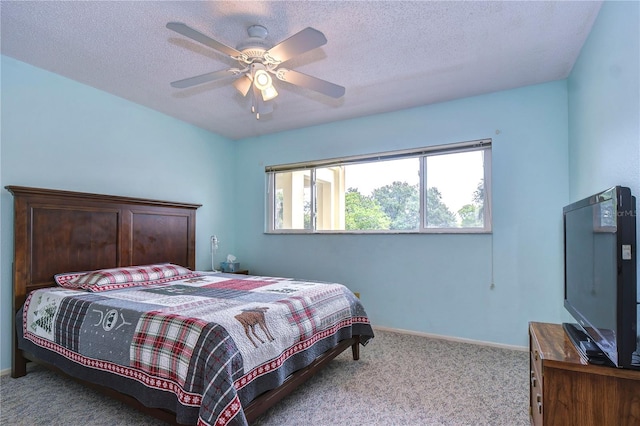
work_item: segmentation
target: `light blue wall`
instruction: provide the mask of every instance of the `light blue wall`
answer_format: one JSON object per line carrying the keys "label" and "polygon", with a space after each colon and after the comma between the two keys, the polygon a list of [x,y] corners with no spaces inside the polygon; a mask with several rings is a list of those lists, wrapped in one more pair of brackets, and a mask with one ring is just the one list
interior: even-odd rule
{"label": "light blue wall", "polygon": [[[574,201],[616,185],[628,186],[636,197],[640,201],[640,2],[605,2],[568,80],[569,100],[569,165],[570,199]],[[636,246],[635,254],[638,267],[640,288],[640,260]],[[640,244],[640,221],[637,221],[637,240]]]}
{"label": "light blue wall", "polygon": [[605,2],[568,80],[569,102],[569,171],[571,200],[576,200],[616,185],[630,186],[635,195],[640,197],[640,2]]}
{"label": "light blue wall", "polygon": [[[258,274],[290,276],[341,282],[360,294],[374,325],[523,346],[527,345],[527,321],[558,321],[562,311],[562,256],[561,211],[568,199],[567,94],[565,81],[561,81],[423,107],[238,141],[235,174],[237,182],[236,250],[240,261]],[[278,164],[465,141],[482,138],[493,138],[493,235],[264,235],[265,199],[264,166]]]}
{"label": "light blue wall", "polygon": [[216,232],[227,247],[233,248],[233,226],[235,218],[227,202],[234,192],[231,160],[235,154],[233,142],[149,109],[7,57],[2,55],[1,172],[0,176],[1,226],[0,343],[0,369],[10,368],[11,328],[11,268],[13,253],[13,198],[3,187],[9,185],[29,186],[197,203],[203,205],[197,212],[197,267],[204,269],[210,266],[209,236]]}

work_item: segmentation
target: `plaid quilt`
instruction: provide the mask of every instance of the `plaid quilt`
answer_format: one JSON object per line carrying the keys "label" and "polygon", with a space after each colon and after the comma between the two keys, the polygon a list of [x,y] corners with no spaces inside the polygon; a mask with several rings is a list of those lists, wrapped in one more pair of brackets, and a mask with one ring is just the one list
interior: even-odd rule
{"label": "plaid quilt", "polygon": [[279,385],[293,372],[306,366],[318,356],[344,338],[361,335],[363,345],[374,335],[366,314],[358,299],[343,285],[281,278],[198,273],[170,282],[146,284],[130,288],[96,292],[57,288],[37,290],[29,295],[22,311],[20,347],[76,375],[80,366],[82,378],[109,385],[135,397],[147,405],[168,408],[175,412],[179,423],[206,425],[245,425],[246,421],[242,408],[260,394]]}

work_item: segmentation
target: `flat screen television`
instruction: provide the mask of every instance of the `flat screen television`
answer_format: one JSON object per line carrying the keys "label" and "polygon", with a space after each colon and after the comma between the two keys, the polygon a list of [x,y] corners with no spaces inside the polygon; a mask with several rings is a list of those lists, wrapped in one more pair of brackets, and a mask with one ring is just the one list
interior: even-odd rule
{"label": "flat screen television", "polygon": [[564,306],[577,322],[579,330],[589,346],[577,342],[565,323],[565,328],[580,352],[584,355],[585,346],[590,347],[590,354],[598,353],[605,362],[597,362],[621,368],[640,369],[638,326],[636,218],[635,200],[629,188],[617,186],[566,206],[563,210],[564,224],[564,260],[565,268],[564,291]]}

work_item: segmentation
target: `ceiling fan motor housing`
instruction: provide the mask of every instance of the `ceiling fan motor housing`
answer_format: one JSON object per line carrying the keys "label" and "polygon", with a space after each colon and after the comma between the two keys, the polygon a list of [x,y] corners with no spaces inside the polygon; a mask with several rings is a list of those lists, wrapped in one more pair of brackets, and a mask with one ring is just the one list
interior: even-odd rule
{"label": "ceiling fan motor housing", "polygon": [[268,32],[266,28],[260,25],[252,25],[247,30],[249,37],[245,40],[236,46],[237,50],[238,50],[246,55],[251,59],[262,59],[265,53],[270,47],[265,38],[268,36]]}

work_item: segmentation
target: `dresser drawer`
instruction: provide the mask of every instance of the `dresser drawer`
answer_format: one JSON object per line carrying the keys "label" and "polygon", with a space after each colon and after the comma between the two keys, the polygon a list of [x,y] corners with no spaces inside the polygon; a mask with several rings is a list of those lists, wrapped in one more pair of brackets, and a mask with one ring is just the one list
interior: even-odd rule
{"label": "dresser drawer", "polygon": [[530,359],[530,410],[532,418],[532,424],[535,426],[543,425],[543,388],[542,390],[543,384],[542,377],[540,373],[540,369],[536,367],[536,363],[534,359],[534,355],[532,351]]}
{"label": "dresser drawer", "polygon": [[540,350],[533,336],[530,335],[530,340],[529,344],[530,352],[530,405],[531,421],[532,425],[537,426],[543,425],[543,392],[542,359],[540,354]]}

